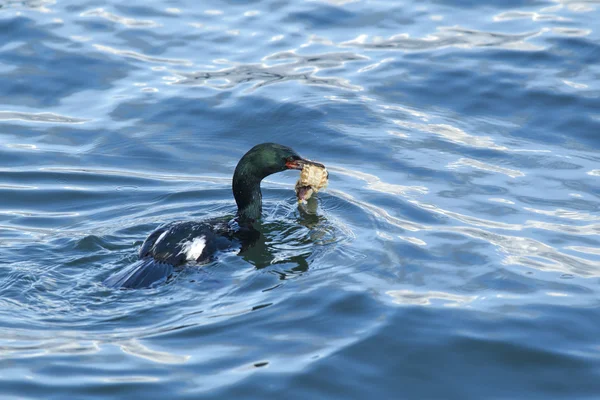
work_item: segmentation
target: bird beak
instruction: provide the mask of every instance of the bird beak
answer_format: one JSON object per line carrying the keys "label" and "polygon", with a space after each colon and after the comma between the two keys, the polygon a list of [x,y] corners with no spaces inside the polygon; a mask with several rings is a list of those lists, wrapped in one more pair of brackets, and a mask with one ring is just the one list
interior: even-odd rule
{"label": "bird beak", "polygon": [[303,169],[305,165],[312,165],[316,166],[320,168],[326,168],[323,164],[309,160],[300,158],[301,159],[286,162],[286,165],[287,169],[301,170]]}

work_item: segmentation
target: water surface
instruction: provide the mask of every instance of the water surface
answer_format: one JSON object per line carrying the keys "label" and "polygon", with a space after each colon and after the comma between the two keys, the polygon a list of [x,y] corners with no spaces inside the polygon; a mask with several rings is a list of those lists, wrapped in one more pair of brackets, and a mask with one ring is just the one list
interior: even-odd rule
{"label": "water surface", "polygon": [[[28,1],[0,0],[0,233],[0,387],[3,398],[129,398],[133,395],[172,398],[233,398],[596,399],[600,391],[600,98],[600,0],[589,0],[271,1]],[[151,231],[165,222],[235,214],[230,180],[238,158],[253,145],[268,141],[290,145],[304,156],[328,165],[330,186],[310,208],[297,207],[292,189],[298,172],[280,173],[264,181],[263,240],[247,254],[226,253],[216,263],[181,271],[167,284],[152,290],[124,291],[108,289],[100,282],[136,259],[139,246]]]}

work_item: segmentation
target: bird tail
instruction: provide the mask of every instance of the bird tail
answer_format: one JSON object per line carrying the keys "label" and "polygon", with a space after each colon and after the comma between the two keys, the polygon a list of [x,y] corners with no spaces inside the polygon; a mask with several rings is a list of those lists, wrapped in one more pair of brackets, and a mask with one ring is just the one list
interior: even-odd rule
{"label": "bird tail", "polygon": [[137,261],[126,268],[108,277],[103,283],[106,286],[113,288],[119,288],[134,289],[154,287],[166,281],[173,271],[173,266],[169,264],[159,262],[151,258],[145,258]]}

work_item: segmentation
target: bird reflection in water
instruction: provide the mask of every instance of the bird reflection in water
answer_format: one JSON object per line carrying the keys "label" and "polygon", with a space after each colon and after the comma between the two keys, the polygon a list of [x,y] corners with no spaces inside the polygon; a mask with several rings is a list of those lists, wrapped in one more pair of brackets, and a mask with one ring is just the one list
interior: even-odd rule
{"label": "bird reflection in water", "polygon": [[306,204],[298,204],[298,216],[296,220],[292,221],[279,220],[271,222],[256,222],[244,236],[238,255],[245,261],[260,269],[275,265],[287,266],[284,271],[275,271],[283,281],[291,275],[297,275],[308,271],[311,256],[315,250],[314,246],[324,234],[319,234],[318,227],[327,221],[324,216],[317,214],[318,202],[317,198],[311,197]]}

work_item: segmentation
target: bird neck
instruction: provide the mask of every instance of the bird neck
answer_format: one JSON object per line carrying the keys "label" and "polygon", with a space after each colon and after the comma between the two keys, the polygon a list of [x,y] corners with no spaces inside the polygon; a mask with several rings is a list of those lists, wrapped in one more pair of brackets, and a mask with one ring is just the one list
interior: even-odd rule
{"label": "bird neck", "polygon": [[233,178],[233,183],[232,187],[234,196],[238,209],[238,215],[241,223],[251,223],[261,218],[262,209],[262,196],[260,186],[262,178],[248,161],[243,158],[237,165]]}

